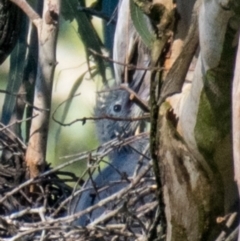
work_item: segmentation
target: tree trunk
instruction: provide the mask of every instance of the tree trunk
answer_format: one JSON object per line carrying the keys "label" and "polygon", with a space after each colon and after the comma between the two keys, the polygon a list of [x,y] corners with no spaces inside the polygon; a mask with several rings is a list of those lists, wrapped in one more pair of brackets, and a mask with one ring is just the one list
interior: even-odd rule
{"label": "tree trunk", "polygon": [[35,87],[34,106],[36,107],[33,112],[34,120],[33,118],[30,133],[30,137],[28,146],[26,154],[26,161],[29,168],[30,173],[30,177],[36,177],[44,167],[45,163],[49,122],[51,106],[51,98],[52,92],[53,76],[56,64],[56,42],[59,22],[60,0],[52,0],[50,1],[44,1],[43,16],[41,20],[39,19],[37,25],[38,29],[39,49],[38,69],[36,83]]}
{"label": "tree trunk", "polygon": [[216,221],[218,217],[224,216],[233,211],[238,201],[236,184],[234,184],[231,131],[231,82],[233,77],[236,48],[236,36],[240,25],[234,21],[237,16],[232,7],[222,5],[217,1],[203,1],[200,8],[199,21],[200,51],[192,83],[188,88],[184,88],[181,95],[171,97],[169,100],[179,120],[177,127],[181,137],[171,125],[172,116],[168,121],[169,110],[165,110],[160,125],[160,148],[159,163],[163,185],[165,208],[167,220],[167,240],[215,240],[221,227]]}

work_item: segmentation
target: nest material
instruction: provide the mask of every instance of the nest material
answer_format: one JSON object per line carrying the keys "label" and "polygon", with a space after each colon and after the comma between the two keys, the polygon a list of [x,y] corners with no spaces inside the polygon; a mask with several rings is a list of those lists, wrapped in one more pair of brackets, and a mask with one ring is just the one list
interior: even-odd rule
{"label": "nest material", "polygon": [[[59,171],[65,166],[70,164],[87,158],[95,161],[93,165],[89,165],[86,174],[91,169],[98,166],[99,162],[110,152],[115,148],[129,144],[131,141],[143,138],[143,134],[123,140],[115,140],[92,151],[81,153],[59,166],[52,169],[48,166],[45,171],[39,177],[29,180],[26,177],[26,169],[24,159],[23,160],[25,149],[16,141],[4,136],[5,141],[1,141],[4,153],[6,151],[12,153],[8,161],[0,163],[0,191],[1,195],[0,200],[0,239],[5,240],[102,240],[147,240],[147,236],[152,232],[156,217],[157,203],[155,196],[156,187],[152,173],[152,169],[151,164],[142,168],[140,173],[131,178],[129,177],[130,182],[125,188],[104,199],[87,209],[70,215],[67,214],[67,210],[71,202],[78,193],[83,191],[79,184],[83,178],[78,178],[72,173]],[[110,203],[111,209],[106,208],[104,214],[85,227],[81,227],[74,224],[74,220],[77,220],[81,215],[89,213],[99,208],[108,207]],[[74,190],[66,184],[68,182],[76,182],[76,187]],[[38,187],[34,193],[29,192],[31,184]],[[100,191],[107,187],[99,187]],[[123,179],[119,181],[127,181]]]}
{"label": "nest material", "polygon": [[[68,215],[68,209],[75,197],[85,190],[81,185],[85,173],[92,173],[93,169],[100,170],[99,162],[114,149],[122,147],[143,138],[148,134],[143,133],[123,140],[117,139],[103,145],[90,152],[86,152],[80,153],[74,156],[66,157],[68,160],[63,164],[54,168],[46,167],[46,171],[38,177],[30,180],[26,178],[26,168],[24,160],[25,146],[17,139],[14,140],[7,135],[2,134],[0,141],[3,153],[7,154],[8,159],[1,160],[0,167],[0,240],[17,240],[32,241],[53,240],[72,241],[80,240],[84,241],[131,240],[138,241],[153,240],[151,236],[158,237],[159,241],[164,239],[164,234],[161,225],[161,218],[158,211],[158,204],[155,197],[156,187],[154,178],[152,174],[152,169],[151,162],[144,166],[132,177],[124,177],[118,182],[123,182],[129,179],[129,184],[118,192],[111,195],[88,208]],[[60,171],[62,168],[75,162],[81,161],[88,158],[89,162],[88,168],[80,178],[76,177],[73,173]],[[105,208],[104,215],[100,216],[84,227],[75,225],[75,221],[81,217],[103,207]],[[231,227],[238,214],[234,213],[227,217],[226,226]],[[238,230],[237,228],[230,233],[227,240],[236,240]],[[96,184],[95,195],[108,187],[98,187]],[[33,193],[29,191],[31,185],[37,186],[37,191]],[[68,182],[76,182],[76,188],[72,188],[67,185]],[[225,237],[226,233],[224,229],[218,237]]]}

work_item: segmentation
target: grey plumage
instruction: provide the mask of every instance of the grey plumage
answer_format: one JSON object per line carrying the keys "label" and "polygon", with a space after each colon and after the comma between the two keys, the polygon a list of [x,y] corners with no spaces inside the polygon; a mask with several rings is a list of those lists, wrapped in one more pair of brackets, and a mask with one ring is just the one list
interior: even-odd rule
{"label": "grey plumage", "polygon": [[[87,187],[88,191],[83,192],[76,206],[76,211],[83,210],[96,203],[100,200],[109,196],[125,187],[130,183],[128,178],[132,176],[137,166],[139,160],[142,160],[147,163],[148,159],[142,157],[140,153],[144,153],[144,150],[148,142],[148,138],[144,138],[128,145],[113,150],[109,155],[109,159],[111,164],[98,173],[94,180],[94,182],[98,190],[104,187],[104,191],[96,193],[90,179],[85,187]],[[95,110],[95,115],[98,117],[109,116],[116,118],[127,118],[132,117],[133,113],[140,115],[141,109],[129,99],[129,93],[124,90],[119,89],[115,90],[111,90],[104,92],[98,94],[97,104]],[[100,143],[104,143],[117,138],[121,139],[133,136],[139,124],[139,121],[132,122],[128,121],[121,121],[106,119],[102,119],[95,122],[98,136]],[[77,220],[76,224],[84,226],[90,221],[94,220],[107,210],[111,210],[113,208],[113,204],[109,204],[107,207],[99,208],[92,212],[91,215],[86,215]]]}
{"label": "grey plumage", "polygon": [[117,118],[126,118],[135,117],[139,116],[141,112],[142,112],[140,108],[129,99],[129,94],[126,90],[118,89],[110,89],[104,92],[98,94],[97,104],[95,108],[95,116],[100,117],[106,116],[108,117],[112,117],[116,118],[112,120],[108,119],[97,120],[96,124],[96,128],[99,140],[102,144],[117,137],[128,137],[133,135],[135,131],[138,124],[140,124],[136,121],[134,122],[126,121],[117,121]]}
{"label": "grey plumage", "polygon": [[[113,117],[116,119],[103,119],[96,121],[96,130],[99,141],[101,145],[109,141],[116,139],[121,140],[135,135],[137,128],[141,125],[142,121],[118,121],[116,118],[129,118],[141,116],[143,112],[134,102],[130,100],[130,94],[125,90],[119,88],[122,83],[128,83],[130,89],[134,91],[146,102],[149,96],[150,71],[145,70],[150,66],[150,53],[148,48],[142,43],[141,39],[134,26],[129,13],[129,0],[121,0],[119,3],[119,16],[116,28],[114,41],[113,56],[114,60],[123,63],[132,64],[143,69],[130,69],[125,65],[114,64],[115,81],[116,85],[111,89],[104,89],[104,92],[98,93],[97,104],[94,112],[96,117],[102,117],[107,116]],[[125,145],[111,151],[108,156],[110,164],[96,175],[94,179],[94,185],[89,179],[84,188],[87,187],[87,191],[84,191],[79,199],[75,199],[75,203],[72,206],[76,207],[75,211],[72,207],[72,212],[84,210],[99,201],[122,189],[128,185],[138,165],[140,159],[144,165],[149,162],[149,153],[144,153],[149,141],[147,137]],[[84,226],[109,210],[115,209],[116,201],[111,203],[107,206],[96,209],[89,215],[82,216],[76,223]],[[99,188],[104,191],[99,192]]]}

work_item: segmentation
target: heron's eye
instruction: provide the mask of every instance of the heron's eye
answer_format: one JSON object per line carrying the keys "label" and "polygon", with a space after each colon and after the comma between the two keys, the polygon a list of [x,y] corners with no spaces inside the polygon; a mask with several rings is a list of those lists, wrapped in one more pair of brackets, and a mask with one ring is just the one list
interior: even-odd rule
{"label": "heron's eye", "polygon": [[114,104],[113,110],[116,112],[120,112],[122,107],[121,106],[120,104],[116,104],[115,106]]}

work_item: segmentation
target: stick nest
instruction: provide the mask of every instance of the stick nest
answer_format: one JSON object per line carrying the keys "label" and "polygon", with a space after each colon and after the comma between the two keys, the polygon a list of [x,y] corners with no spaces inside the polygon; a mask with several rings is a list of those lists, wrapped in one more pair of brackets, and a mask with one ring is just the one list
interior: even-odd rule
{"label": "stick nest", "polygon": [[[129,181],[125,188],[102,200],[85,210],[76,212],[69,214],[68,210],[70,205],[79,193],[84,191],[82,186],[85,174],[93,173],[93,169],[99,170],[99,162],[110,152],[115,148],[128,144],[132,141],[147,135],[142,133],[141,135],[129,138],[125,140],[114,140],[90,152],[84,152],[70,157],[66,157],[67,161],[63,164],[54,168],[47,166],[45,171],[38,177],[34,179],[27,179],[27,171],[24,160],[25,147],[17,140],[13,140],[6,135],[1,138],[2,151],[8,158],[2,158],[0,166],[0,234],[1,240],[68,240],[82,240],[86,241],[91,240],[147,240],[149,236],[156,230],[157,220],[159,219],[157,210],[158,204],[155,197],[156,187],[152,171],[151,162],[132,177],[127,177]],[[95,164],[89,164],[87,169],[80,178],[73,173],[61,171],[62,168],[75,162],[84,160],[85,159],[90,160]],[[106,207],[104,214],[84,227],[75,225],[74,221],[83,215],[90,213],[95,209]],[[75,184],[74,189],[67,184],[71,182]],[[111,204],[112,209],[106,209]],[[95,185],[97,193],[99,190]],[[126,181],[125,178],[119,181]],[[30,190],[34,187],[33,191]]]}

